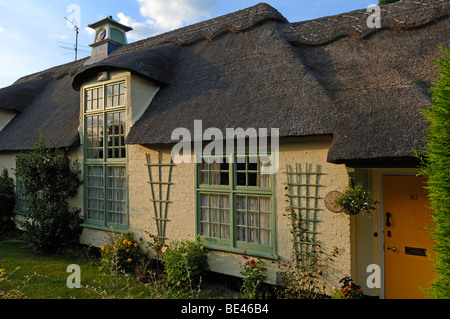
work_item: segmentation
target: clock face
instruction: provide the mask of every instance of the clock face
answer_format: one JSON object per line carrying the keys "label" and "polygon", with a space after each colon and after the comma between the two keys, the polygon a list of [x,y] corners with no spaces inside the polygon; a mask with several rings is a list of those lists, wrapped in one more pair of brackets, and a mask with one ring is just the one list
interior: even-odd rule
{"label": "clock face", "polygon": [[106,29],[103,29],[99,31],[97,35],[97,41],[100,41],[104,39],[106,35]]}

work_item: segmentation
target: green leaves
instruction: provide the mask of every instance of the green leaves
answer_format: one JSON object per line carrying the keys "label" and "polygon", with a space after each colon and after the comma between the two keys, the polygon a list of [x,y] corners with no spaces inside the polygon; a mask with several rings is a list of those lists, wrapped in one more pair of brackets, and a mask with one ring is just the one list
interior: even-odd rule
{"label": "green leaves", "polygon": [[167,247],[167,249],[163,255],[163,260],[169,283],[179,287],[190,288],[192,289],[194,283],[198,283],[202,276],[206,274],[206,272],[209,268],[208,263],[207,251],[199,241],[180,240]]}
{"label": "green leaves", "polygon": [[439,76],[436,81],[430,89],[432,96],[432,104],[431,108],[424,109],[422,112],[429,124],[425,133],[425,137],[427,144],[426,148],[421,150],[422,156],[417,155],[421,161],[421,175],[427,177],[427,187],[429,200],[434,224],[431,230],[432,237],[435,241],[433,262],[437,274],[431,286],[430,295],[436,298],[450,298],[450,256],[448,253],[450,250],[450,197],[450,54],[449,50],[441,49],[445,56],[434,59],[434,62],[439,69]]}
{"label": "green leaves", "polygon": [[21,154],[17,155],[15,175],[23,181],[24,197],[28,199],[28,209],[24,214],[25,219],[18,223],[24,231],[25,238],[35,250],[47,253],[55,252],[65,246],[78,241],[78,237],[81,232],[81,221],[80,210],[69,208],[68,199],[75,196],[81,183],[80,172],[77,162],[71,163],[67,150],[61,149],[56,145],[52,148],[48,147],[41,132],[37,142],[31,150],[26,150]]}
{"label": "green leaves", "polygon": [[255,259],[245,256],[246,252],[245,250],[243,258],[247,261],[240,267],[242,268],[241,273],[244,276],[241,288],[241,292],[244,298],[251,299],[261,299],[266,298],[270,295],[267,289],[265,289],[264,282],[267,278],[265,274],[266,269],[262,260],[260,259]]}
{"label": "green leaves", "polygon": [[0,176],[0,235],[14,228],[12,220],[14,214],[15,196],[14,180],[10,178],[7,169],[3,169],[3,170]]}
{"label": "green leaves", "polygon": [[371,193],[363,189],[361,185],[356,185],[345,190],[340,196],[336,197],[335,202],[343,211],[350,215],[357,215],[362,212],[370,213],[370,211],[374,210],[377,202],[373,200]]}
{"label": "green leaves", "polygon": [[378,4],[379,5],[384,5],[397,2],[402,1],[400,0],[380,0]]}

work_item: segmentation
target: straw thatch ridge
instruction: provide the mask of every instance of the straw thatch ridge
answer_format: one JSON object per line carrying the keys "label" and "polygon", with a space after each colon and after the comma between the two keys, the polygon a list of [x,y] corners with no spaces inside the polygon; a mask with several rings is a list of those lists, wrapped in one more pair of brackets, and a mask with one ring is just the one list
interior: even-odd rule
{"label": "straw thatch ridge", "polygon": [[380,7],[380,28],[372,28],[368,26],[367,21],[373,22],[371,16],[375,13],[374,9],[358,10],[335,16],[325,17],[309,21],[286,24],[283,31],[290,42],[300,44],[319,45],[323,45],[329,42],[335,41],[343,37],[354,37],[359,39],[363,39],[384,29],[388,29],[404,31],[422,27],[437,20],[448,17],[449,13],[449,4],[448,0],[424,0],[420,1],[404,1]]}
{"label": "straw thatch ridge", "polygon": [[[378,29],[368,29],[366,22],[371,13],[365,9],[304,22],[290,23],[275,9],[266,4],[261,4],[233,13],[123,46],[106,59],[97,63],[84,66],[87,59],[57,67],[22,78],[10,87],[0,90],[0,104],[0,108],[15,109],[21,113],[0,133],[0,150],[13,150],[23,148],[43,128],[44,134],[64,146],[78,143],[79,91],[82,82],[102,70],[127,70],[138,76],[157,83],[161,88],[143,116],[132,127],[127,139],[128,144],[161,144],[174,143],[170,136],[174,128],[183,127],[193,131],[194,120],[203,120],[203,128],[216,127],[225,132],[225,128],[279,128],[281,136],[333,135],[334,139],[328,155],[328,161],[336,163],[355,163],[363,161],[379,163],[385,160],[410,160],[413,156],[412,149],[424,145],[422,134],[425,125],[419,109],[429,105],[428,89],[434,78],[432,58],[440,54],[438,46],[449,46],[449,2],[441,0],[422,0],[418,1],[404,1],[381,7],[382,27]],[[14,95],[19,100],[21,88],[28,86],[33,88],[20,106],[14,106]],[[43,111],[48,119],[43,121]]]}

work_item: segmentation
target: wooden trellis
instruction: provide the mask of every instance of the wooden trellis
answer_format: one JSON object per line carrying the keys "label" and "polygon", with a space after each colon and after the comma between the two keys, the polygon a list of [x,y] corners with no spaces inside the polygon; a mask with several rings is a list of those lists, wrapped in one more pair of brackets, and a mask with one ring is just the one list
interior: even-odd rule
{"label": "wooden trellis", "polygon": [[309,263],[312,257],[316,253],[318,242],[316,237],[317,233],[318,213],[321,209],[319,207],[319,188],[324,186],[320,184],[320,176],[323,175],[320,165],[315,165],[315,171],[312,164],[305,164],[303,168],[300,164],[296,164],[295,169],[289,165],[286,166],[287,182],[287,195],[290,207],[289,206],[290,213],[289,214],[292,224],[292,229],[294,248],[298,261],[305,265]]}
{"label": "wooden trellis", "polygon": [[[171,159],[170,163],[162,163],[162,153],[158,152],[158,159],[157,163],[151,163],[151,158],[150,154],[146,154],[147,164],[149,176],[149,183],[150,185],[152,198],[150,199],[153,203],[155,217],[154,218],[157,228],[157,236],[163,243],[166,238],[166,223],[169,221],[168,216],[169,203],[173,203],[169,200],[170,196],[170,186],[173,185],[172,180],[172,170],[175,165]],[[168,176],[167,180],[163,180],[163,168],[168,167]],[[157,172],[156,176],[153,176],[152,169],[156,168]]]}

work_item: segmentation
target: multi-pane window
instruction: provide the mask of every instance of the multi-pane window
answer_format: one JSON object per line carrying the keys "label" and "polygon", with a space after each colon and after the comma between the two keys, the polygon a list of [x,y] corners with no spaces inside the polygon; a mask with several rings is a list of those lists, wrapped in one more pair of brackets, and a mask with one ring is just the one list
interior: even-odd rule
{"label": "multi-pane window", "polygon": [[200,194],[201,200],[200,204],[201,216],[201,234],[205,236],[226,239],[230,239],[230,195],[226,194],[202,193]]}
{"label": "multi-pane window", "polygon": [[23,180],[20,178],[16,178],[16,190],[15,203],[15,207],[16,211],[20,212],[24,212],[28,210],[28,202],[29,200],[25,194],[23,184]]}
{"label": "multi-pane window", "polygon": [[264,167],[270,165],[269,156],[249,155],[247,154],[227,157],[217,156],[203,157],[201,162],[197,165],[198,173],[197,197],[198,221],[198,231],[205,243],[218,247],[222,246],[226,249],[249,249],[254,252],[262,252],[273,253],[274,220],[273,205],[273,175],[265,174]]}
{"label": "multi-pane window", "polygon": [[126,147],[125,143],[126,133],[126,89],[125,82],[116,82],[118,83],[107,84],[85,89],[84,94],[85,133],[84,137],[85,145],[85,213],[87,222],[101,226],[122,225],[127,225],[127,196]]}
{"label": "multi-pane window", "polygon": [[229,175],[230,169],[230,164],[226,162],[226,158],[216,156],[212,157],[204,157],[200,165],[200,184],[207,185],[229,185],[230,181]]}

